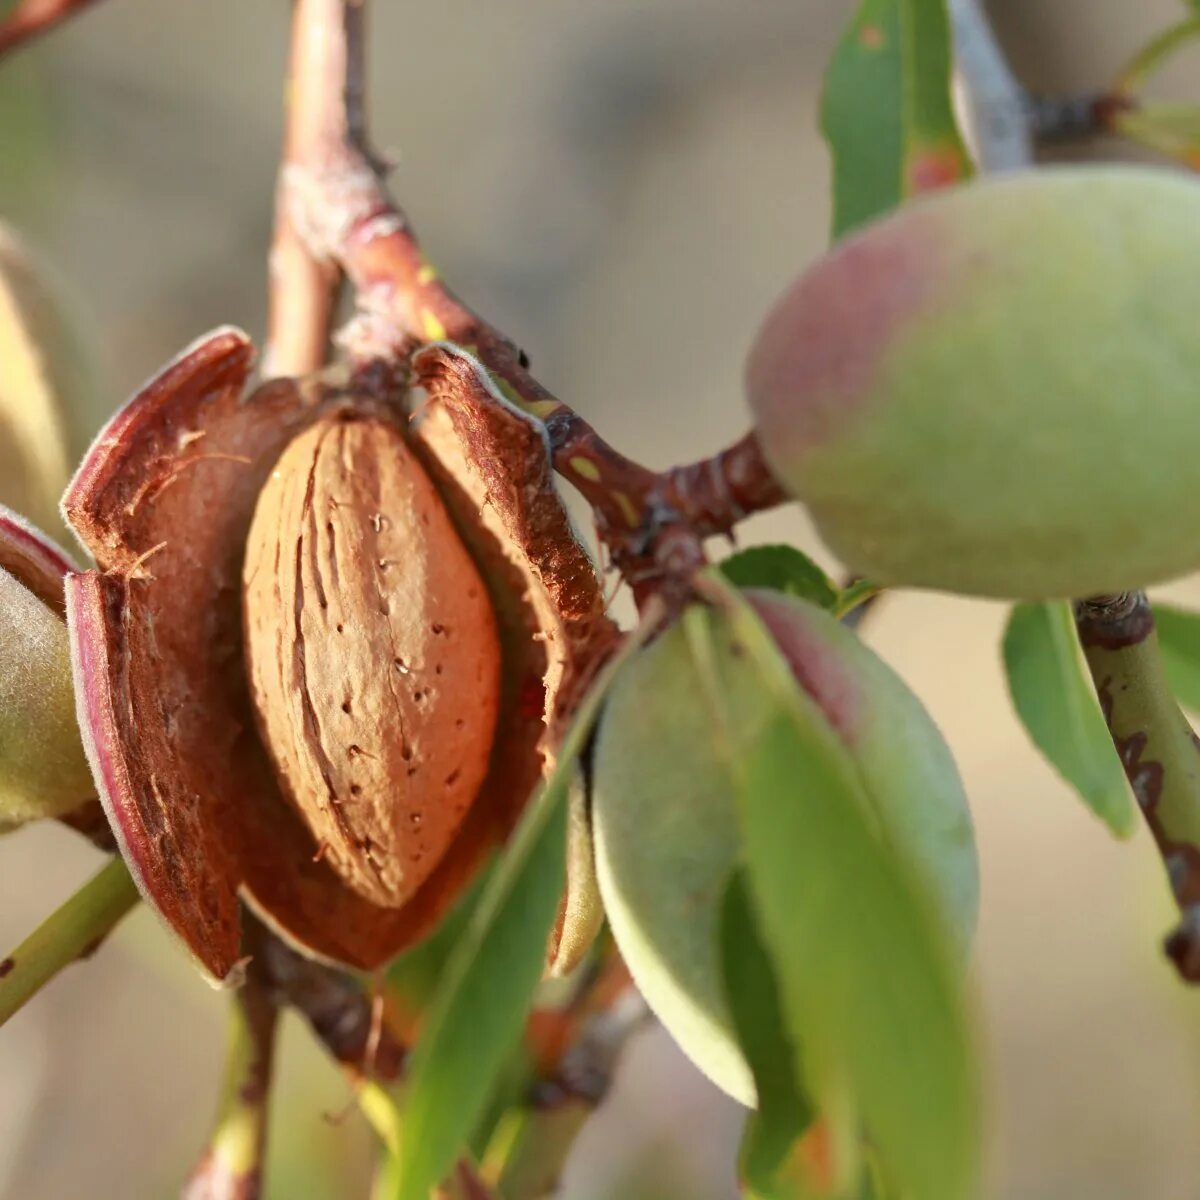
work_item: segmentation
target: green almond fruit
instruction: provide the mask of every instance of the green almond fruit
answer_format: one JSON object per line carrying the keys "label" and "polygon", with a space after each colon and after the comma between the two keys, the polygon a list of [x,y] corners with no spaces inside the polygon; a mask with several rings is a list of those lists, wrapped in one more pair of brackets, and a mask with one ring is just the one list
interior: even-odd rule
{"label": "green almond fruit", "polygon": [[[593,822],[598,883],[613,935],[646,1001],[690,1058],[722,1089],[746,1105],[755,1103],[754,1084],[738,1046],[724,993],[717,936],[727,881],[740,855],[739,826],[725,743],[684,630],[678,624],[640,653],[616,680],[597,734],[593,774]],[[978,899],[977,865],[971,820],[957,770],[941,735],[918,700],[885,663],[825,611],[803,601],[772,592],[745,593],[801,685],[817,703],[850,752],[885,836],[914,867],[964,958],[974,924]],[[734,652],[720,622],[715,622],[720,677],[729,681],[729,709],[744,715],[747,729],[772,702],[752,661]]]}
{"label": "green almond fruit", "polygon": [[13,829],[32,820],[69,814],[96,791],[83,749],[77,723],[67,630],[62,618],[9,571],[0,568],[0,812],[0,832]]}
{"label": "green almond fruit", "polygon": [[1172,170],[1125,166],[1069,166],[989,177],[921,199],[843,241],[802,275],[769,313],[748,359],[747,390],[764,453],[778,480],[809,508],[827,544],[850,568],[879,582],[1009,598],[1043,599],[1135,589],[1200,568],[1200,491],[1192,483],[1200,453],[1200,181]]}

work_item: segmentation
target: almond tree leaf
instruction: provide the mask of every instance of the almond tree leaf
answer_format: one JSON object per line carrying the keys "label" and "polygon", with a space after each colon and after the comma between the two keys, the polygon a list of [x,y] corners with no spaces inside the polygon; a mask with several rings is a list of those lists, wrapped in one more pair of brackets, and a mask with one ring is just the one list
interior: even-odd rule
{"label": "almond tree leaf", "polygon": [[724,896],[719,934],[722,966],[727,1000],[740,1045],[753,1074],[758,1101],[757,1111],[750,1114],[742,1142],[740,1175],[750,1187],[765,1196],[773,1189],[775,1178],[794,1144],[815,1118],[815,1110],[798,1077],[796,1067],[798,1056],[785,1024],[775,974],[759,934],[744,873],[739,869],[731,876]]}
{"label": "almond tree leaf", "polygon": [[467,927],[480,898],[482,889],[493,868],[493,864],[481,870],[479,877],[458,900],[433,933],[410,949],[400,954],[387,968],[385,978],[389,1001],[400,1010],[400,1019],[406,1027],[414,1026],[433,998],[455,946]]}
{"label": "almond tree leaf", "polygon": [[833,235],[835,239],[893,208],[913,194],[967,178],[972,170],[954,114],[950,90],[952,42],[945,0],[863,0],[832,57],[826,76],[820,123],[834,160]]}
{"label": "almond tree leaf", "polygon": [[1119,112],[1114,118],[1115,129],[1129,139],[1195,170],[1200,170],[1200,106],[1186,103],[1147,101],[1125,112]]}
{"label": "almond tree leaf", "polygon": [[651,633],[656,620],[652,616],[625,644],[592,685],[562,743],[553,774],[527,808],[448,959],[412,1055],[400,1118],[393,1188],[383,1194],[398,1200],[425,1200],[459,1159],[520,1043],[527,1013],[545,964],[548,938],[558,913],[565,871],[566,799],[578,762],[615,674]]}
{"label": "almond tree leaf", "polygon": [[1032,741],[1060,774],[1078,792],[1090,810],[1120,838],[1130,837],[1137,826],[1137,815],[1125,778],[1081,657],[1070,607],[1064,602],[1018,604],[1013,610],[1003,638],[1003,655],[1013,704]]}
{"label": "almond tree leaf", "polygon": [[1154,615],[1164,670],[1172,691],[1181,704],[1190,709],[1200,712],[1200,614],[1167,605],[1154,604]]}
{"label": "almond tree leaf", "polygon": [[[945,932],[910,867],[883,840],[852,756],[816,705],[801,689],[752,610],[731,592],[719,616],[692,609],[683,621],[716,715],[742,825],[746,874],[763,939],[780,983],[787,1027],[804,1053],[798,1068],[818,1096],[848,1091],[887,1177],[900,1192],[933,1200],[967,1200],[975,1195],[980,1152],[978,1079],[961,982]],[[724,700],[720,679],[735,667],[742,671],[751,660],[771,701],[751,720]]]}
{"label": "almond tree leaf", "polygon": [[773,544],[747,548],[718,563],[718,569],[730,583],[739,588],[766,588],[804,599],[825,609],[832,609],[838,603],[839,591],[822,568],[801,551],[787,544]]}

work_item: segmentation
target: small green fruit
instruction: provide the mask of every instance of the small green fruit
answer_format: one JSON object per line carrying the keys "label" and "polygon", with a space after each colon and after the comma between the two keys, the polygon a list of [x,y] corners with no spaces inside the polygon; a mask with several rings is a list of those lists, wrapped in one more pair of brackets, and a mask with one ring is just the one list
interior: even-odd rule
{"label": "small green fruit", "polygon": [[[676,626],[643,651],[617,680],[599,727],[594,762],[593,820],[599,885],[614,936],[646,1001],[689,1056],[719,1086],[743,1103],[754,1104],[754,1082],[739,1050],[724,997],[717,938],[723,892],[740,852],[739,827],[722,736],[684,630]],[[977,911],[977,868],[970,817],[953,760],[935,725],[903,682],[853,634],[820,608],[776,593],[748,591],[747,596],[804,689],[812,696],[850,751],[886,836],[914,864],[964,955]],[[722,623],[712,616],[721,677],[729,681],[729,709],[745,714],[748,728],[769,702],[752,662],[733,653]]]}
{"label": "small green fruit", "polygon": [[1192,485],[1200,444],[1200,183],[1174,171],[1122,166],[1048,168],[989,178],[924,198],[839,244],[796,282],[769,314],[749,358],[746,383],[764,453],[777,478],[809,507],[828,545],[853,569],[879,582],[1013,598],[1065,597],[1135,589],[1200,567],[1200,491]]}
{"label": "small green fruit", "polygon": [[60,816],[78,808],[83,800],[94,794],[94,785],[81,743],[77,723],[66,626],[60,616],[6,570],[0,569],[0,814],[0,832],[39,818]]}

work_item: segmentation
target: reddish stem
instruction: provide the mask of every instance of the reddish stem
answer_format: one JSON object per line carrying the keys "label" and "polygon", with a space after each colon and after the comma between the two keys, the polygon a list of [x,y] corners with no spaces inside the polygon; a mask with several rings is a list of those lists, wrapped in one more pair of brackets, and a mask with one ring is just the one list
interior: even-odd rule
{"label": "reddish stem", "polygon": [[0,55],[7,53],[51,29],[82,10],[94,4],[97,0],[23,0],[0,23]]}
{"label": "reddish stem", "polygon": [[298,0],[295,20],[322,42],[322,52],[309,57],[303,92],[319,115],[310,122],[322,134],[306,138],[283,173],[280,206],[316,261],[338,261],[356,290],[359,314],[345,338],[353,355],[360,360],[402,360],[420,343],[446,340],[465,347],[483,363],[503,392],[547,426],[555,469],[584,495],[596,513],[599,531],[639,599],[687,578],[704,559],[701,543],[706,536],[727,532],[746,514],[779,504],[785,497],[768,472],[752,436],[710,460],[658,474],[630,460],[609,446],[584,419],[555,397],[530,373],[528,357],[508,338],[460,301],[427,261],[406,217],[384,189],[379,165],[367,148],[362,113],[362,0]]}

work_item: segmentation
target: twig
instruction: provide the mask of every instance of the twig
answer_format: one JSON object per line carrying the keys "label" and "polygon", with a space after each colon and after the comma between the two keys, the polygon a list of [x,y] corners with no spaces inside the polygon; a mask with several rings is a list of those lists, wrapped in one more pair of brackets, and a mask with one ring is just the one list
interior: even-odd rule
{"label": "twig", "polygon": [[1182,917],[1179,927],[1167,940],[1165,950],[1185,980],[1200,984],[1200,755],[1195,735],[1177,704],[1164,675],[1151,606],[1144,593],[1136,592],[1083,600],[1076,605],[1076,622],[1079,636],[1108,728],[1139,807],[1154,837]]}
{"label": "twig", "polygon": [[1032,161],[1033,149],[1027,95],[1014,76],[996,39],[980,0],[950,0],[949,10],[953,28],[957,68],[963,83],[968,108],[971,139],[976,146],[978,167],[983,171],[1001,171],[1024,167]]}
{"label": "twig", "polygon": [[181,1192],[181,1200],[258,1200],[261,1194],[269,1099],[278,1010],[263,983],[260,972],[252,962],[245,984],[231,1000],[229,1039],[222,1094],[215,1126],[206,1149]]}
{"label": "twig", "polygon": [[434,1200],[499,1200],[481,1177],[471,1162],[463,1158],[456,1166],[451,1178],[444,1182],[434,1193]]}
{"label": "twig", "polygon": [[[348,106],[341,92],[347,78],[346,40],[330,34],[317,18],[328,13],[298,14],[293,24],[285,110],[285,132],[276,203],[275,227],[269,262],[269,295],[266,349],[263,364],[263,376],[304,375],[318,370],[325,362],[339,270],[329,257],[315,255],[294,224],[294,206],[288,202],[288,174],[308,162],[323,161],[331,146],[337,147],[351,135],[345,123]],[[355,22],[354,36],[359,37],[361,16],[348,12],[346,20]]]}
{"label": "twig", "polygon": [[117,858],[106,866],[47,919],[7,957],[0,961],[0,1026],[6,1022],[34,995],[64,968],[77,960],[91,955],[140,897],[124,862]]}
{"label": "twig", "polygon": [[97,0],[22,0],[0,23],[0,56],[7,53],[51,29],[72,16],[95,3]]}
{"label": "twig", "polygon": [[393,1031],[383,1009],[377,1007],[362,986],[350,975],[302,956],[257,922],[247,919],[248,946],[259,969],[262,986],[277,1008],[292,1007],[306,1019],[318,1039],[335,1059],[361,1077],[393,1082],[402,1074],[407,1049]]}
{"label": "twig", "polygon": [[507,1138],[502,1162],[497,1169],[500,1191],[507,1200],[543,1200],[554,1193],[577,1133],[608,1094],[618,1063],[633,1035],[654,1019],[640,994],[633,987],[622,962],[612,953],[581,984],[580,989],[565,1013],[544,1013],[540,1015],[566,1022],[566,1028],[559,1037],[564,1048],[545,1065],[552,1068],[534,1081],[516,1127]]}
{"label": "twig", "polygon": [[529,373],[527,356],[506,337],[460,302],[428,263],[408,223],[383,186],[380,165],[367,148],[363,116],[361,25],[365,0],[297,0],[294,20],[326,43],[319,60],[322,79],[311,84],[313,96],[329,109],[320,123],[323,135],[306,140],[303,153],[290,164],[281,183],[282,206],[314,258],[338,261],[356,290],[359,315],[343,338],[355,358],[400,361],[419,343],[447,340],[469,348],[508,397],[547,426],[555,469],[581,492],[596,511],[598,526],[618,566],[629,573],[636,593],[649,594],[650,578],[690,569],[703,558],[701,539],[728,531],[744,514],[781,503],[785,497],[772,480],[752,438],[711,460],[660,475],[631,461],[608,446],[588,423],[553,396]]}
{"label": "twig", "polygon": [[1015,77],[991,28],[980,0],[950,0],[949,9],[953,25],[957,69],[967,110],[968,137],[974,148],[979,169],[986,172],[1018,169],[1032,165],[1037,144],[1076,142],[1113,130],[1119,114],[1134,104],[1119,85],[1108,91],[1078,95],[1050,96],[1030,95]]}

